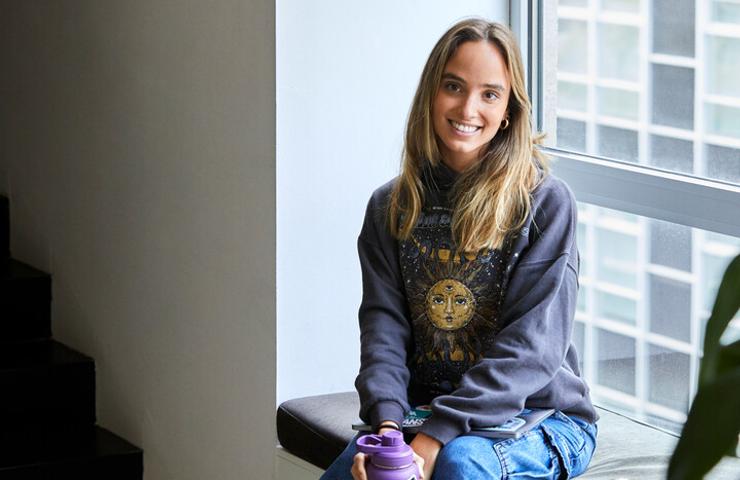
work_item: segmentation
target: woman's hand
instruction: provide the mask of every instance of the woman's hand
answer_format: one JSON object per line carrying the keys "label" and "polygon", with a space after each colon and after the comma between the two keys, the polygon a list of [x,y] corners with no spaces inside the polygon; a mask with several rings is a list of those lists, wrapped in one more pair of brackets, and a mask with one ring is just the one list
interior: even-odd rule
{"label": "woman's hand", "polygon": [[[357,453],[354,458],[353,465],[351,469],[351,473],[354,480],[367,480],[367,474],[365,468],[365,463],[368,455],[364,453]],[[417,464],[419,472],[421,472],[419,480],[424,480],[426,478],[424,471],[424,459],[415,452],[414,453],[414,462]]]}
{"label": "woman's hand", "polygon": [[367,476],[365,468],[365,463],[367,456],[367,454],[359,452],[354,457],[353,464],[351,470],[351,475],[354,480],[367,480]]}
{"label": "woman's hand", "polygon": [[415,457],[417,456],[421,458],[421,463],[417,462],[420,466],[420,470],[422,470],[422,478],[431,480],[437,456],[442,447],[441,443],[435,439],[423,433],[418,433],[410,445],[415,453]]}
{"label": "woman's hand", "polygon": [[[367,474],[365,468],[365,463],[368,455],[364,453],[357,453],[354,457],[353,465],[351,469],[351,473],[354,480],[367,480]],[[421,474],[419,480],[432,477],[427,477],[424,473],[424,465],[425,463],[424,458],[419,455],[414,450],[414,462],[416,463]],[[396,428],[383,428],[381,427],[378,432],[378,436],[386,432],[396,430]]]}

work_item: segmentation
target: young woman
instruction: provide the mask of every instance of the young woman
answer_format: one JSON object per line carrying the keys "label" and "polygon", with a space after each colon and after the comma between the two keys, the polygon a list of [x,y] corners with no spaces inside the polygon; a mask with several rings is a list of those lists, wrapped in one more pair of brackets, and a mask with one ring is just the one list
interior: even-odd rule
{"label": "young woman", "polygon": [[[577,352],[570,341],[578,287],[579,256],[576,245],[577,208],[572,193],[564,183],[549,173],[547,161],[533,146],[540,140],[531,136],[530,111],[519,50],[512,33],[505,26],[473,18],[454,25],[436,44],[425,65],[408,119],[401,175],[375,191],[370,199],[358,245],[363,277],[363,298],[359,313],[361,332],[361,368],[355,384],[361,399],[360,417],[381,432],[400,427],[405,413],[413,406],[430,403],[433,414],[410,444],[426,479],[566,478],[583,474],[595,449],[597,416],[589,397],[589,389],[579,373]],[[556,413],[519,439],[496,440],[464,435],[475,428],[502,424],[526,408],[554,408]],[[356,453],[353,441],[321,478],[328,479],[365,478],[365,455]]]}

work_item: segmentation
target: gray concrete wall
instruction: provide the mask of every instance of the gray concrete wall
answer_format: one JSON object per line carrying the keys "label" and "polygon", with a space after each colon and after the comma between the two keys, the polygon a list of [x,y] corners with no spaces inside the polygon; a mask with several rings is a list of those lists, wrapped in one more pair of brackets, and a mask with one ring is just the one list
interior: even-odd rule
{"label": "gray concrete wall", "polygon": [[97,359],[98,422],[145,449],[146,480],[181,480],[270,478],[275,441],[274,426],[276,361],[275,294],[275,4],[272,0],[236,1],[153,0],[101,1],[6,0],[0,5],[0,191],[11,196],[13,256],[53,273],[53,329],[55,337]]}

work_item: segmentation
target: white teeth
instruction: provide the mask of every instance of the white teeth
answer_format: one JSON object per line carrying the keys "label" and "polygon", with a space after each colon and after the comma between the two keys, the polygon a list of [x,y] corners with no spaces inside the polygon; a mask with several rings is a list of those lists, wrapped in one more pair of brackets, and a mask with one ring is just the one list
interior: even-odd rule
{"label": "white teeth", "polygon": [[452,125],[455,129],[464,133],[471,133],[477,130],[480,127],[464,125],[454,121],[450,121]]}

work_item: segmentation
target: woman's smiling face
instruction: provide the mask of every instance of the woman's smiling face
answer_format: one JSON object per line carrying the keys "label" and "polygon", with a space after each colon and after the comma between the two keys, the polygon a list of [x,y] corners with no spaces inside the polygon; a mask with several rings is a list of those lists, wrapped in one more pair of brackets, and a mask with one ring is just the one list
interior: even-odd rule
{"label": "woman's smiling face", "polygon": [[494,45],[487,41],[469,41],[460,45],[454,55],[450,58],[445,66],[440,85],[432,105],[432,113],[433,125],[443,160],[453,170],[462,171],[472,164],[478,157],[481,150],[496,134],[501,126],[501,122],[506,118],[510,87],[509,76],[503,56]]}

